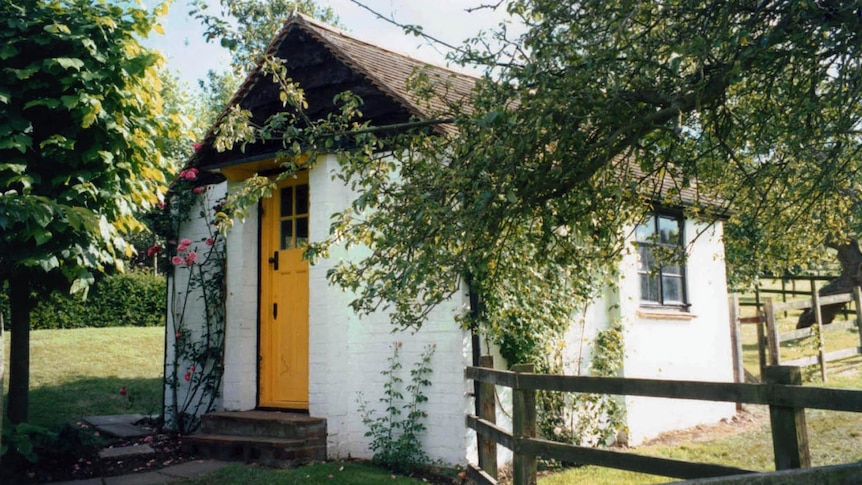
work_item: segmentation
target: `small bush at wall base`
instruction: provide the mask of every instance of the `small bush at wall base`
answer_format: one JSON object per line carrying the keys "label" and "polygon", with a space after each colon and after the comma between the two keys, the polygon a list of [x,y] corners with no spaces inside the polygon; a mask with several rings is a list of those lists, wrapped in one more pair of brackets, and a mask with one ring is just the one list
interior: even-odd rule
{"label": "small bush at wall base", "polygon": [[399,356],[400,342],[393,345],[393,355],[387,359],[389,367],[380,373],[385,377],[383,396],[379,400],[385,409],[380,416],[375,416],[375,412],[360,395],[358,410],[364,424],[368,430],[364,435],[371,438],[370,448],[373,454],[373,463],[387,468],[397,473],[410,474],[428,462],[428,457],[421,445],[420,436],[426,429],[424,422],[428,415],[421,405],[428,400],[424,391],[431,383],[428,377],[432,371],[431,360],[435,349],[433,345],[427,346],[411,370],[409,382],[402,390],[403,380],[400,376],[401,365]]}
{"label": "small bush at wall base", "polygon": [[[96,327],[133,326],[160,326],[165,324],[165,278],[141,271],[133,271],[126,273],[107,276],[97,281],[90,290],[88,297],[85,301],[78,295],[72,295],[59,291],[55,291],[45,298],[40,298],[31,314],[31,328],[35,330]],[[0,298],[0,308],[7,330],[9,325],[8,304],[8,296],[5,288]]]}

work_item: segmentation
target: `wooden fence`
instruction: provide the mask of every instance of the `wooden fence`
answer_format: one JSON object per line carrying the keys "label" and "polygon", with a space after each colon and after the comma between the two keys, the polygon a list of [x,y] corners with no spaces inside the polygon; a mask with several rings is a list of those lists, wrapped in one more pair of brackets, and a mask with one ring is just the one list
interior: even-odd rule
{"label": "wooden fence", "polygon": [[[730,311],[733,344],[735,349],[734,362],[735,373],[741,369],[741,343],[738,326],[744,324],[757,324],[757,343],[762,381],[764,369],[768,365],[781,365],[802,366],[819,365],[822,381],[827,382],[827,363],[862,354],[862,290],[856,286],[852,292],[820,297],[815,288],[811,290],[808,299],[780,302],[771,297],[763,298],[762,309],[757,316],[744,318],[739,317],[739,297],[731,296]],[[793,330],[785,333],[779,332],[778,315],[793,310],[804,310],[813,308],[817,327]],[[802,339],[812,336],[818,338],[817,355],[787,361],[783,361],[780,354],[780,343]],[[855,320],[847,322],[835,322],[824,326],[820,309],[824,305],[853,302],[855,307]],[[860,345],[826,352],[825,342],[827,333],[850,329],[855,328],[859,330]],[[737,377],[738,382],[745,381]]]}
{"label": "wooden fence", "polygon": [[[776,301],[787,302],[802,297],[808,297],[824,283],[834,280],[838,276],[811,275],[809,276],[787,276],[780,278],[776,278],[764,276],[760,278],[761,284],[755,287],[753,300],[749,298],[742,299],[739,304],[742,307],[754,307],[758,310],[762,310],[765,299],[771,297]],[[844,308],[839,312],[847,321],[854,312],[848,308]],[[767,286],[762,283],[766,281],[772,281],[771,285]],[[776,286],[781,288],[774,288]]]}
{"label": "wooden fence", "polygon": [[[534,374],[532,365],[516,365],[512,371],[493,370],[491,357],[482,357],[479,367],[466,367],[465,377],[478,383],[479,415],[466,416],[467,426],[478,434],[479,465],[469,465],[468,473],[471,479],[481,484],[497,484],[497,444],[513,450],[513,481],[515,485],[536,484],[537,456],[573,463],[605,467],[683,479],[739,475],[754,471],[716,464],[698,463],[611,450],[591,448],[551,441],[537,437],[536,391],[573,392],[761,404],[769,406],[776,470],[811,467],[804,408],[857,412],[862,412],[862,391],[821,388],[801,387],[801,371],[799,367],[771,366],[766,367],[767,384],[755,384],[683,381]],[[496,425],[495,385],[512,388],[512,432]]]}

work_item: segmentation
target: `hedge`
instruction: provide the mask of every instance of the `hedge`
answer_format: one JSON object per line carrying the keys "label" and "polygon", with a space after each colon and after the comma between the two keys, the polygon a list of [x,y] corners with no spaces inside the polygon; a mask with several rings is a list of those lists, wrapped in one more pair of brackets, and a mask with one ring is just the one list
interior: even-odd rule
{"label": "hedge", "polygon": [[[59,291],[52,293],[49,297],[40,299],[31,313],[31,329],[56,329],[94,327],[135,326],[159,326],[165,323],[165,278],[141,271],[134,271],[129,273],[106,276],[97,281],[90,290],[88,298],[84,300],[78,295],[73,296]],[[0,312],[3,312],[7,329],[9,325],[8,304],[8,294],[5,288],[0,297]]]}

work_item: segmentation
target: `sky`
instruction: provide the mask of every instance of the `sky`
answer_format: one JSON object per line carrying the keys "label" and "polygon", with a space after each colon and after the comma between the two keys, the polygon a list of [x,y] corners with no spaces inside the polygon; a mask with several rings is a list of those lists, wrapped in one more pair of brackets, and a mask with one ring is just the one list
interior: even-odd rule
{"label": "sky", "polygon": [[[478,33],[496,26],[502,19],[502,14],[483,10],[467,14],[466,8],[490,2],[479,0],[436,0],[432,2],[424,0],[363,0],[366,5],[385,15],[390,16],[403,23],[422,25],[425,32],[449,43],[456,45]],[[167,16],[161,22],[165,31],[165,35],[153,34],[144,44],[161,51],[166,58],[170,69],[178,74],[180,78],[191,86],[197,86],[197,80],[203,78],[209,69],[219,69],[228,65],[230,55],[216,43],[206,43],[202,37],[203,29],[199,22],[188,16],[189,7],[186,0],[174,0]],[[319,4],[331,6],[349,34],[363,40],[436,64],[445,64],[445,53],[417,37],[405,35],[401,29],[377,18],[371,13],[347,0],[319,0]],[[209,0],[213,11],[218,11],[218,0]],[[151,0],[143,2],[151,7],[157,2]]]}

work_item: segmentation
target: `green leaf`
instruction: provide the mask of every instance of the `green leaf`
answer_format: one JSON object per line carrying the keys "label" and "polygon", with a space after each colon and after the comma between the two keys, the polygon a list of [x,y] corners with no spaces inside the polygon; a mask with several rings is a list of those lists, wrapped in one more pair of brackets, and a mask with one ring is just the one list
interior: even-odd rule
{"label": "green leaf", "polygon": [[7,89],[0,88],[0,102],[5,103],[3,104],[8,104],[10,99],[10,93]]}
{"label": "green leaf", "polygon": [[0,47],[0,59],[4,60],[15,56],[21,52],[15,47],[12,45],[6,44]]}
{"label": "green leaf", "polygon": [[49,231],[43,228],[38,228],[32,235],[36,242],[37,246],[40,246],[48,242],[51,238],[53,234]]}
{"label": "green leaf", "polygon": [[33,65],[28,66],[28,67],[20,69],[6,69],[6,71],[11,73],[20,80],[26,80],[30,78],[34,74],[40,70],[39,66]]}
{"label": "green leaf", "polygon": [[47,25],[44,28],[45,31],[53,34],[61,34],[59,33],[67,34],[71,34],[71,31],[67,25],[54,23],[56,24]]}
{"label": "green leaf", "polygon": [[32,100],[24,104],[24,109],[28,109],[37,106],[43,106],[47,107],[51,109],[58,107],[60,104],[60,100],[53,98],[47,98],[43,99]]}
{"label": "green leaf", "polygon": [[48,60],[54,62],[59,65],[65,69],[74,69],[78,72],[85,64],[81,59],[75,58],[62,57],[60,58],[55,58]]}
{"label": "green leaf", "polygon": [[66,108],[70,110],[74,108],[79,104],[80,98],[78,95],[65,95],[60,97],[63,104]]}

